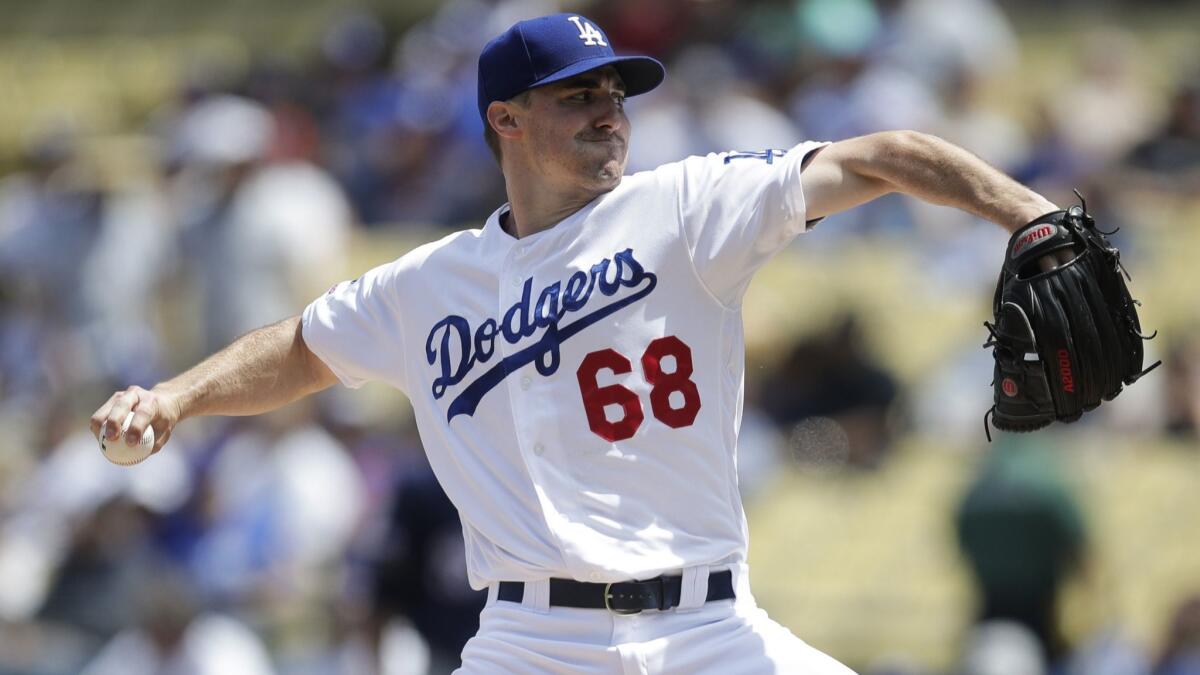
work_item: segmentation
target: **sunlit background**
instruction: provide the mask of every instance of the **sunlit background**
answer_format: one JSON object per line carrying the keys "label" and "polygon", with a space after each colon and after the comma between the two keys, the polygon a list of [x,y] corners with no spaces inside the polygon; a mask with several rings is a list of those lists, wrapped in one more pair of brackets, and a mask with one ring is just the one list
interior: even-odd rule
{"label": "sunlit background", "polygon": [[760,273],[746,301],[747,397],[739,468],[751,526],[752,581],[760,605],[808,642],[869,675],[1184,675],[1200,673],[1200,13],[1196,2],[941,0],[472,0],[341,3],[316,0],[113,0],[86,2],[0,0],[0,624],[0,675],[448,673],[483,601],[467,588],[457,515],[433,482],[403,396],[380,386],[334,390],[262,418],[188,420],[161,454],[130,470],[108,465],[87,430],[87,417],[116,389],[168,378],[251,328],[292,315],[331,285],[453,230],[476,226],[505,198],[499,173],[483,142],[475,104],[475,62],[482,44],[516,20],[559,10],[582,11],[605,28],[617,49],[650,53],[668,63],[668,84],[628,104],[633,127],[631,172],[711,150],[759,150],[902,127],[939,135],[966,147],[1065,206],[1076,187],[1121,248],[1146,327],[1160,333],[1146,348],[1166,365],[1077,424],[985,442],[992,359],[981,346],[1006,233],[957,212],[892,197],[824,221]]}

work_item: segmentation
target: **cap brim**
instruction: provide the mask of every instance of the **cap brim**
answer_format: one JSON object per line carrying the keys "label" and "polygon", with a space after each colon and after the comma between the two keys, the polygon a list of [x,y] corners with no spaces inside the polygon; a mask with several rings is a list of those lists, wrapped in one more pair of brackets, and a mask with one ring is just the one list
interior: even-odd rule
{"label": "cap brim", "polygon": [[586,72],[610,65],[616,69],[626,87],[625,96],[634,96],[648,92],[660,85],[665,78],[665,67],[655,58],[643,56],[605,56],[578,61],[535,82],[530,89],[547,85],[567,79]]}

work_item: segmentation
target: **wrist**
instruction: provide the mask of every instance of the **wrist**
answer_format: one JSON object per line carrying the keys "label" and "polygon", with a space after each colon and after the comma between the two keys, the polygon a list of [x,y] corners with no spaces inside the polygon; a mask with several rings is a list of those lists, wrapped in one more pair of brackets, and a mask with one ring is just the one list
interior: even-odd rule
{"label": "wrist", "polygon": [[186,393],[171,382],[164,382],[156,385],[151,391],[158,400],[160,411],[171,420],[173,425],[186,417],[185,412],[187,408],[186,401]]}
{"label": "wrist", "polygon": [[1016,209],[1009,220],[1003,225],[1009,232],[1013,233],[1037,219],[1049,213],[1062,210],[1053,203],[1035,194],[1035,198],[1023,204]]}

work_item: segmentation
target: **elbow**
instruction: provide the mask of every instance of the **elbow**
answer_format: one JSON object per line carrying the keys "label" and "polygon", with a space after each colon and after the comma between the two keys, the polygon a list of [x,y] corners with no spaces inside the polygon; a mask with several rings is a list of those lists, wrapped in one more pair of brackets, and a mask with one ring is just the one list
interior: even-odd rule
{"label": "elbow", "polygon": [[846,168],[860,176],[889,182],[908,167],[921,163],[921,160],[937,156],[940,145],[946,145],[945,141],[935,136],[912,130],[894,130],[879,132],[858,138],[853,141],[856,151],[848,155],[845,160]]}
{"label": "elbow", "polygon": [[918,182],[936,182],[945,171],[948,159],[953,153],[953,145],[937,136],[912,130],[896,130],[876,134],[876,143],[867,167],[863,171],[892,186],[892,191],[908,192],[915,179],[924,179]]}
{"label": "elbow", "polygon": [[853,152],[847,152],[843,160],[843,168],[860,180],[875,184],[878,193],[905,192],[904,187],[913,173],[933,164],[941,152],[940,147],[948,144],[936,136],[912,130],[890,130],[863,136],[851,141]]}
{"label": "elbow", "polygon": [[880,154],[885,158],[902,158],[925,157],[936,155],[941,147],[948,145],[946,141],[934,135],[912,130],[895,130],[880,133]]}

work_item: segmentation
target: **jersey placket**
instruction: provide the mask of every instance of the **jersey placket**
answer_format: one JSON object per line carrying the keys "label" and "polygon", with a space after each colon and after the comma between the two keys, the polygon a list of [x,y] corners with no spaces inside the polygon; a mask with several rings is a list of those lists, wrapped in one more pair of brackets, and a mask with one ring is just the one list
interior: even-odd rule
{"label": "jersey placket", "polygon": [[[537,489],[547,527],[557,540],[561,532],[558,522],[562,517],[557,509],[562,509],[561,473],[554,468],[565,460],[562,447],[553,431],[554,419],[542,420],[548,407],[543,402],[551,378],[545,378],[537,370],[536,362],[531,362],[508,374],[504,381],[515,437],[530,476]],[[511,247],[502,265],[498,315],[502,319],[508,310],[522,301],[526,281],[532,279],[528,309],[532,321],[540,288],[534,274],[538,258],[533,244],[518,242]],[[533,344],[545,333],[540,328],[531,336],[523,338],[514,345],[504,338],[496,341],[501,357],[506,358]],[[553,280],[541,279],[547,284]],[[559,550],[564,548],[560,539]]]}

